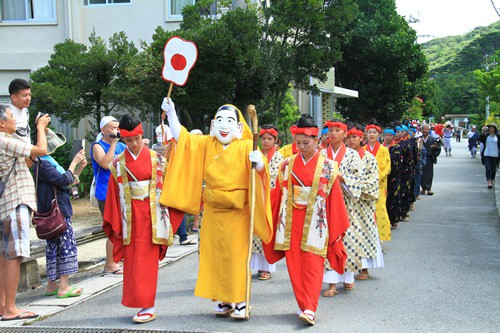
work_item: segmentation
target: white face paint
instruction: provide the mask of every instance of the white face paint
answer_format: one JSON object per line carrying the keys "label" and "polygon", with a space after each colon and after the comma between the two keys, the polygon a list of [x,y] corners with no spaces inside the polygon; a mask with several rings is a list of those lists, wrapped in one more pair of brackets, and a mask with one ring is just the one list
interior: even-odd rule
{"label": "white face paint", "polygon": [[235,113],[231,110],[226,109],[222,109],[217,112],[215,119],[211,121],[210,135],[216,137],[218,141],[225,145],[229,144],[235,139],[240,139],[242,136],[243,123],[237,121],[237,117]]}

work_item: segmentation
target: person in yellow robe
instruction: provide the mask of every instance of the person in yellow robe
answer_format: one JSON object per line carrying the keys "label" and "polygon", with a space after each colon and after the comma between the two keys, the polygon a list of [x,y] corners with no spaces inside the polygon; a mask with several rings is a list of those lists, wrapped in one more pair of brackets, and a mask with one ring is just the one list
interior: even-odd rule
{"label": "person in yellow robe", "polygon": [[249,259],[252,236],[250,232],[250,211],[249,198],[251,198],[250,178],[252,163],[256,163],[257,175],[255,185],[256,200],[253,233],[265,243],[269,243],[272,237],[272,220],[269,187],[270,182],[267,164],[261,152],[252,148],[252,134],[239,109],[229,104],[224,105],[218,109],[210,127],[210,135],[192,135],[179,123],[172,100],[165,98],[161,107],[166,112],[172,134],[176,144],[171,153],[164,186],[160,200],[162,204],[193,214],[197,214],[200,206],[202,184],[204,180],[206,185],[203,195],[204,208],[203,227],[200,231],[199,271],[194,294],[199,297],[208,298],[217,302],[214,311],[216,316],[229,316],[239,319],[248,319],[246,299],[251,279]]}
{"label": "person in yellow robe", "polygon": [[387,196],[387,184],[388,176],[391,170],[391,160],[388,148],[380,144],[378,140],[383,130],[375,123],[369,123],[365,128],[368,141],[366,145],[364,146],[366,150],[373,154],[376,158],[378,165],[379,187],[380,187],[379,198],[376,204],[376,220],[379,236],[381,241],[391,241],[391,226],[387,210],[386,202]]}

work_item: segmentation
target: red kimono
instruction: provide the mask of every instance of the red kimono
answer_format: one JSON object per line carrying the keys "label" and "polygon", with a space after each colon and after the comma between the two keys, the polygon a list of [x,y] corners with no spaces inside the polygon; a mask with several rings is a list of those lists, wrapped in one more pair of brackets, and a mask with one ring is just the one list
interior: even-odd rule
{"label": "red kimono", "polygon": [[[303,233],[306,214],[306,210],[293,207],[290,246],[288,251],[274,251],[276,232],[273,239],[268,245],[263,244],[266,257],[271,264],[286,256],[288,271],[296,299],[301,311],[307,310],[316,311],[322,285],[325,257],[300,249],[303,241]],[[336,179],[326,201],[326,218],[328,225],[329,239],[327,256],[332,268],[342,274],[347,256],[341,239],[349,225],[349,221],[343,199],[339,181]],[[293,172],[302,182],[304,186],[312,186],[314,175],[319,156],[318,151],[313,158],[305,164],[300,154],[296,157],[293,167]],[[281,197],[283,193],[281,184],[277,184],[272,193],[274,232],[279,220]],[[292,176],[291,181],[293,185],[299,185],[298,181]]]}
{"label": "red kimono", "polygon": [[[152,243],[152,220],[150,208],[150,198],[146,197],[143,201],[131,199],[131,221],[130,244],[124,245],[119,190],[118,185],[113,175],[109,179],[104,216],[103,229],[113,244],[113,255],[115,263],[123,260],[123,289],[122,304],[127,307],[138,308],[146,308],[153,307],[155,303],[159,261],[165,257],[167,249],[166,245]],[[127,149],[121,154],[125,154],[125,162],[127,167],[139,181],[152,179],[152,166],[150,150],[145,146],[139,154],[136,161]],[[170,208],[170,221],[174,234],[182,220],[184,213]],[[129,182],[135,180],[127,173]]]}

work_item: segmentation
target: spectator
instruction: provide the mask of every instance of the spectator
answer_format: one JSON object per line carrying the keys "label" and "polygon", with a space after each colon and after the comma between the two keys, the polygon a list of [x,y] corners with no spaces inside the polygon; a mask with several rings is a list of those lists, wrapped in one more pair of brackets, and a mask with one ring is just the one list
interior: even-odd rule
{"label": "spectator", "polygon": [[472,126],[471,131],[467,134],[468,142],[468,146],[471,156],[471,158],[476,158],[477,152],[477,148],[479,136],[476,126]]}
{"label": "spectator", "polygon": [[17,130],[11,135],[15,138],[22,140],[27,143],[31,143],[30,136],[29,113],[27,108],[30,106],[31,98],[31,89],[30,85],[26,80],[17,78],[11,81],[9,85],[9,94],[11,98],[11,102],[9,106],[13,114],[16,121]]}
{"label": "spectator", "polygon": [[[46,270],[48,281],[45,293],[46,296],[52,296],[57,295],[57,298],[79,297],[82,293],[84,289],[75,287],[69,285],[68,279],[70,274],[78,273],[78,260],[76,243],[73,231],[71,217],[73,213],[70,197],[70,187],[79,184],[79,176],[87,164],[84,149],[80,150],[74,157],[67,170],[64,170],[54,158],[50,156],[58,147],[64,144],[66,140],[62,134],[60,136],[54,135],[47,141],[47,155],[40,157],[38,163],[35,163],[35,171],[37,183],[36,188],[38,213],[47,213],[51,208],[51,202],[55,197],[66,222],[66,230],[62,235],[46,241]],[[59,278],[59,286],[57,281]]]}
{"label": "spectator", "polygon": [[47,145],[45,131],[51,119],[48,115],[41,116],[37,124],[37,145],[31,145],[31,143],[15,139],[11,135],[17,131],[16,121],[12,111],[9,106],[0,105],[0,178],[4,180],[12,167],[15,171],[10,176],[4,193],[0,199],[0,310],[2,321],[35,318],[39,316],[35,313],[20,309],[16,306],[16,296],[20,275],[20,267],[22,259],[30,257],[30,243],[29,232],[32,211],[36,210],[36,200],[33,179],[24,158],[41,156],[47,153]]}
{"label": "spectator", "polygon": [[[92,145],[91,152],[92,167],[96,183],[96,196],[101,214],[103,217],[105,205],[108,186],[108,182],[110,174],[109,166],[113,158],[125,150],[125,145],[119,141],[118,132],[118,122],[114,117],[106,116],[101,119],[100,126],[101,131]],[[106,243],[106,259],[102,274],[109,275],[123,275],[123,270],[118,264],[113,261],[113,246],[109,238]]]}
{"label": "spectator", "polygon": [[499,155],[500,149],[500,136],[498,132],[496,123],[491,123],[487,125],[488,132],[483,132],[479,138],[479,141],[483,143],[484,147],[482,154],[483,163],[485,167],[486,171],[486,178],[488,185],[488,189],[493,189],[496,174],[496,170],[498,166]]}

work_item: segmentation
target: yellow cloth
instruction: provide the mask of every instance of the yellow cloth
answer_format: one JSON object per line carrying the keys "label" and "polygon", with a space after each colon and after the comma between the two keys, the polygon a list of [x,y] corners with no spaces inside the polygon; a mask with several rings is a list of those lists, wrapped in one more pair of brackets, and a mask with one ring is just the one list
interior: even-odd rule
{"label": "yellow cloth", "polygon": [[292,144],[288,144],[279,149],[278,152],[282,155],[284,159],[288,158],[294,155],[292,149]]}
{"label": "yellow cloth", "polygon": [[[196,296],[227,302],[241,302],[246,300],[246,279],[250,271],[247,266],[248,250],[251,244],[249,235],[250,217],[249,205],[251,164],[249,160],[249,154],[252,150],[252,141],[247,139],[236,139],[224,149],[222,144],[215,138],[207,136],[191,135],[183,127],[178,142],[172,151],[160,202],[165,205],[194,214],[198,213],[200,205],[202,182],[205,178],[204,209],[203,224],[200,230],[200,246],[199,271],[195,291]],[[266,162],[264,171],[256,172],[256,201],[254,225],[254,234],[267,243],[272,239],[272,223],[269,188],[270,180]],[[239,209],[233,207],[244,207]]]}
{"label": "yellow cloth", "polygon": [[391,236],[390,221],[388,216],[386,204],[387,194],[387,182],[388,176],[391,170],[391,163],[389,151],[384,145],[380,145],[376,155],[376,159],[378,164],[379,178],[379,183],[380,189],[379,194],[379,198],[376,204],[376,222],[378,229],[379,236],[381,241],[391,241]]}

